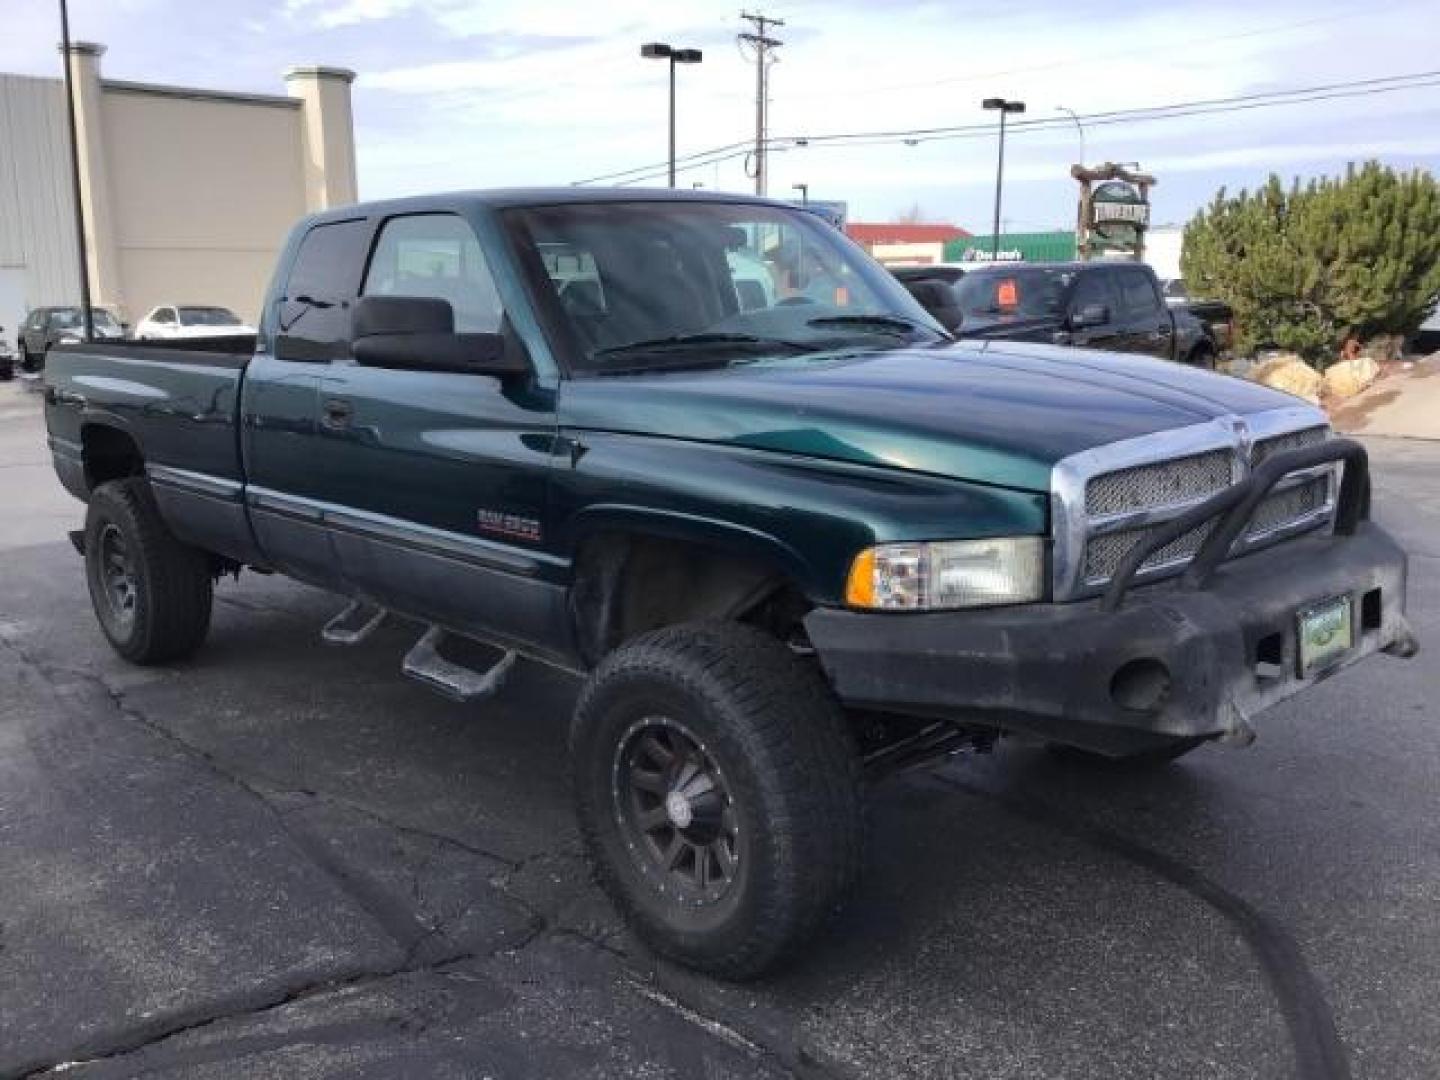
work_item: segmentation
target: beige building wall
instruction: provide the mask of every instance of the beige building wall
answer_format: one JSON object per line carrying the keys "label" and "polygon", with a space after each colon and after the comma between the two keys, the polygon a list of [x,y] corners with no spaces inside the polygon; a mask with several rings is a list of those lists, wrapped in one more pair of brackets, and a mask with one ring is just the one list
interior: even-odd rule
{"label": "beige building wall", "polygon": [[216,303],[230,308],[251,322],[258,317],[263,291],[287,231],[308,210],[301,150],[301,109],[290,99],[225,99],[105,83],[103,105],[115,249],[126,314],[134,321],[160,303]]}
{"label": "beige building wall", "polygon": [[[133,323],[159,303],[213,303],[230,307],[248,321],[257,321],[266,285],[288,230],[302,215],[357,199],[350,89],[354,74],[339,68],[303,67],[286,72],[286,95],[239,94],[106,80],[101,75],[102,46],[75,42],[70,57],[77,104],[77,136],[92,299]],[[73,197],[62,80],[0,75],[0,309],[0,323],[9,337],[24,308],[78,302]]]}

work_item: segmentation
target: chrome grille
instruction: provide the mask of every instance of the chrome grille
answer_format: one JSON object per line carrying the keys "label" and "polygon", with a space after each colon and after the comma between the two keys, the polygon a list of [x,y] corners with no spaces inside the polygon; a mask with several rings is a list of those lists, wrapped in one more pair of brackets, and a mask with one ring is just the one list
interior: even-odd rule
{"label": "chrome grille", "polygon": [[[1274,454],[1321,442],[1330,434],[1321,414],[1309,407],[1288,407],[1242,419],[1230,417],[1086,451],[1058,464],[1055,471],[1054,594],[1058,600],[1102,591],[1132,546],[1185,511],[1222,490]],[[1323,525],[1333,510],[1337,477],[1334,469],[1327,467],[1290,475],[1260,503],[1230,555]],[[1216,523],[1213,519],[1149,555],[1139,571],[1144,578],[1177,572],[1194,557]]]}
{"label": "chrome grille", "polygon": [[1247,533],[1250,538],[1262,536],[1322,508],[1327,501],[1330,481],[1328,476],[1319,476],[1307,480],[1291,488],[1275,491],[1260,503],[1252,517]]}
{"label": "chrome grille", "polygon": [[1315,444],[1324,441],[1328,433],[1326,427],[1314,427],[1256,441],[1252,453],[1252,464],[1256,467],[1273,454]]}
{"label": "chrome grille", "polygon": [[[1152,527],[1128,530],[1092,537],[1086,546],[1085,579],[1088,583],[1099,584],[1109,580],[1125,555],[1133,546],[1152,531]],[[1157,550],[1142,563],[1141,571],[1153,570],[1162,566],[1187,562],[1194,556],[1214,525],[1213,520],[1181,536]]]}
{"label": "chrome grille", "polygon": [[1192,502],[1217,492],[1232,483],[1234,455],[1229,449],[1220,449],[1163,462],[1142,465],[1107,473],[1091,478],[1086,487],[1086,513],[1092,517]]}

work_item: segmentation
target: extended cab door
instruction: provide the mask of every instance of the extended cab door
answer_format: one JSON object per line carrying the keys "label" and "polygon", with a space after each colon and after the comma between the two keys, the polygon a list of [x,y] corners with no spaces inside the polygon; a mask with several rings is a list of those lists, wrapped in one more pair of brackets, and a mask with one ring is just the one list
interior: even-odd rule
{"label": "extended cab door", "polygon": [[1151,272],[1140,265],[1116,266],[1111,272],[1115,275],[1121,306],[1123,350],[1168,359],[1174,356],[1174,322],[1159,293],[1157,280]]}
{"label": "extended cab door", "polygon": [[[311,462],[327,506],[326,519],[348,589],[379,604],[462,631],[544,650],[563,636],[564,563],[542,551],[548,477],[556,432],[554,391],[537,386],[531,375],[502,378],[483,374],[362,367],[347,356],[334,358],[321,372],[317,452]],[[454,213],[428,212],[393,216],[379,223],[360,294],[436,298],[450,303],[457,333],[511,333],[489,260],[468,220]]]}
{"label": "extended cab door", "polygon": [[246,370],[242,395],[242,441],[250,516],[258,544],[272,565],[293,576],[327,588],[343,588],[343,578],[323,520],[323,500],[330,488],[317,464],[320,441],[317,384],[332,360],[349,354],[350,308],[356,295],[371,229],[365,218],[314,223],[299,239],[270,300],[254,358]]}
{"label": "extended cab door", "polygon": [[1078,272],[1067,301],[1066,315],[1070,344],[1079,347],[1114,350],[1122,348],[1120,324],[1118,320],[1118,297],[1108,268],[1084,268]]}

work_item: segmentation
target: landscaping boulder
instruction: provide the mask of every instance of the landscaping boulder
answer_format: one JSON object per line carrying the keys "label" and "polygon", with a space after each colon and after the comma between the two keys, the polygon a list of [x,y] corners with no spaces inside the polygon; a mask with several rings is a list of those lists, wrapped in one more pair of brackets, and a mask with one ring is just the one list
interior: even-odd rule
{"label": "landscaping boulder", "polygon": [[1264,385],[1293,394],[1313,403],[1319,404],[1321,387],[1324,381],[1321,375],[1295,354],[1279,354],[1250,369],[1250,378]]}
{"label": "landscaping boulder", "polygon": [[1374,359],[1366,354],[1352,359],[1338,362],[1328,367],[1323,376],[1324,390],[1328,396],[1339,399],[1349,398],[1361,392],[1374,382],[1379,372],[1378,365]]}

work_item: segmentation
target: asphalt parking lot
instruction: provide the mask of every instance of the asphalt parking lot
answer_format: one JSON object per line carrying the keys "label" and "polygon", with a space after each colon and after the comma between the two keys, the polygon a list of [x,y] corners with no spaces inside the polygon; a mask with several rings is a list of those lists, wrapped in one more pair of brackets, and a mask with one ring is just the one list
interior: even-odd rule
{"label": "asphalt parking lot", "polygon": [[1020,744],[891,781],[874,794],[869,875],[853,906],[797,967],[758,985],[727,986],[654,962],[625,932],[589,881],[570,818],[562,739],[575,684],[531,665],[495,703],[454,706],[400,676],[399,658],[415,631],[395,624],[354,650],[323,647],[317,630],[339,605],[321,592],[250,573],[220,586],[210,643],[193,661],[169,669],[132,669],[112,654],[93,622],[79,561],[64,535],[82,516],[50,472],[37,396],[0,383],[0,1075],[271,1077],[1186,1077],[1440,1077],[1440,683],[1432,653],[1440,632],[1440,443],[1373,441],[1378,513],[1411,550],[1411,616],[1426,652],[1409,663],[1381,657],[1264,716],[1252,748],[1209,747],[1148,777],[1090,773]]}

